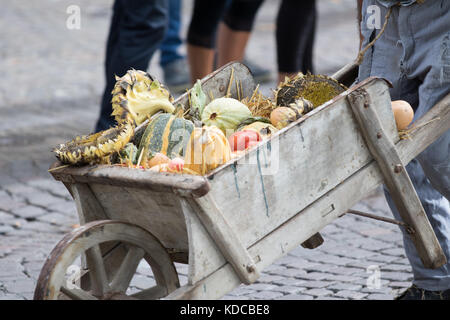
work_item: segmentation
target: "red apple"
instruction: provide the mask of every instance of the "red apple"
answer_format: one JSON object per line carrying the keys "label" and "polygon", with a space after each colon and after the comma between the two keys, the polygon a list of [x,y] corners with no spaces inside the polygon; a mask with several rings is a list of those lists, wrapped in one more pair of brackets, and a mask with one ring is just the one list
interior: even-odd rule
{"label": "red apple", "polygon": [[238,131],[234,133],[230,136],[228,138],[231,150],[235,152],[236,151],[241,151],[246,149],[250,146],[255,144],[262,140],[262,139],[259,133],[253,130],[241,130],[243,131]]}

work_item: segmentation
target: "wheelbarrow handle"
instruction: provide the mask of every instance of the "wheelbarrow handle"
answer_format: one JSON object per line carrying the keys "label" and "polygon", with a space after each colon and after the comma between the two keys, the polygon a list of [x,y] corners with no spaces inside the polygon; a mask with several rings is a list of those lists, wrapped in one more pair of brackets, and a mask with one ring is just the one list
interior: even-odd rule
{"label": "wheelbarrow handle", "polygon": [[356,79],[358,75],[358,71],[359,67],[356,61],[354,61],[349,63],[340,69],[331,76],[333,78],[348,87],[350,87]]}

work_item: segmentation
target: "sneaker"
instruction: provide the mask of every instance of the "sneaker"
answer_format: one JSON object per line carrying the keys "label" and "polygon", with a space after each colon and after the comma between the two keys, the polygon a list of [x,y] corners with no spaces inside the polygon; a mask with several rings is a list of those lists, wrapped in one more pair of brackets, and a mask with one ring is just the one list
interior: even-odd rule
{"label": "sneaker", "polygon": [[272,74],[270,70],[266,69],[263,68],[251,62],[246,58],[244,58],[243,63],[244,64],[250,69],[255,80],[255,82],[260,83],[264,83],[268,82],[272,80]]}
{"label": "sneaker", "polygon": [[181,59],[178,59],[170,63],[169,63],[162,67],[163,71],[164,79],[164,84],[168,87],[171,92],[179,93],[183,92],[187,89],[189,89],[191,85],[190,80],[190,75],[189,66],[185,58]]}
{"label": "sneaker", "polygon": [[443,291],[430,291],[419,288],[417,286],[413,285],[411,287],[406,290],[401,294],[393,300],[450,300],[450,289]]}

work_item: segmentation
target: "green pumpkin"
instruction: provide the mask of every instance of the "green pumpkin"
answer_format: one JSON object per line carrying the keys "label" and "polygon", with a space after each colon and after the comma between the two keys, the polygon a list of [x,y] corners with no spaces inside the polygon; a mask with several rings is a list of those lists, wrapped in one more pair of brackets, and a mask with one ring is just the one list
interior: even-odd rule
{"label": "green pumpkin", "polygon": [[215,126],[222,130],[225,135],[229,135],[235,131],[240,123],[253,115],[246,105],[237,100],[232,98],[223,97],[214,100],[204,107],[200,120],[208,126]]}
{"label": "green pumpkin", "polygon": [[142,158],[140,164],[144,163],[156,153],[162,153],[171,158],[180,157],[184,157],[184,151],[194,127],[193,123],[179,115],[164,113],[155,117],[147,126],[143,134],[139,144],[138,155]]}

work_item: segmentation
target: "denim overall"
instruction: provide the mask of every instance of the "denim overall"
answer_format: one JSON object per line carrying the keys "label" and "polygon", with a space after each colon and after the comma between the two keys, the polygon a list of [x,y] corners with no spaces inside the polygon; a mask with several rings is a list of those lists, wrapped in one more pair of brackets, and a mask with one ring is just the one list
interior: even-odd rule
{"label": "denim overall", "polygon": [[[401,6],[394,6],[383,34],[365,54],[363,62],[360,66],[358,80],[360,81],[370,76],[384,77],[394,85],[390,92],[392,100],[407,100],[415,110],[414,121],[421,117],[440,100],[450,93],[450,0],[426,0],[424,1],[402,1]],[[405,252],[411,264],[414,277],[413,284],[422,289],[434,291],[450,289],[450,129],[406,166],[410,177],[440,244],[449,262],[442,267],[432,270],[424,267],[411,240],[407,234],[403,234]],[[379,27],[372,28],[374,19],[373,14],[380,12],[381,27],[389,7],[394,5],[397,1],[379,0],[363,0],[361,31],[364,37],[363,48],[380,32]],[[389,194],[386,191],[386,198],[396,219],[401,219]]]}

